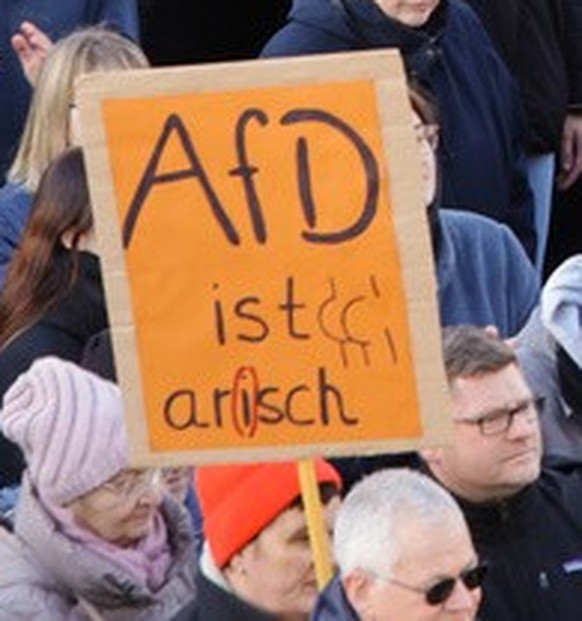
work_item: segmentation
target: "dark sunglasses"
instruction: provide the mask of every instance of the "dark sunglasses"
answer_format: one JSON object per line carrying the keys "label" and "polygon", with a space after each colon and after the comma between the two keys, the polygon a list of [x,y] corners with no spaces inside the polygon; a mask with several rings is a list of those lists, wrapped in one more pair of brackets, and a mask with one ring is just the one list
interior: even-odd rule
{"label": "dark sunglasses", "polygon": [[423,594],[427,603],[432,606],[440,605],[447,601],[452,594],[455,588],[457,581],[461,580],[466,588],[471,591],[481,587],[485,579],[487,572],[487,567],[484,563],[461,572],[458,577],[448,577],[440,580],[427,589],[407,584],[394,579],[381,576],[377,576],[382,580],[394,584],[403,588]]}

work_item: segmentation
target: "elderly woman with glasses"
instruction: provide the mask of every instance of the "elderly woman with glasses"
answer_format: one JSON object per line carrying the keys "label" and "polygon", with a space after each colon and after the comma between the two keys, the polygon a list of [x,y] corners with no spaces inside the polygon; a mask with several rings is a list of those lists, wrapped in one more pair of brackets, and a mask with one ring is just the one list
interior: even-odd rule
{"label": "elderly woman with glasses", "polygon": [[28,464],[16,513],[14,535],[0,534],[0,620],[48,619],[52,621],[101,619],[105,621],[162,621],[170,618],[194,597],[195,546],[190,519],[182,507],[164,494],[159,470],[136,470],[129,465],[120,391],[117,386],[86,371],[72,363],[51,357],[39,360],[13,384],[5,396],[0,420],[4,434],[21,447]]}

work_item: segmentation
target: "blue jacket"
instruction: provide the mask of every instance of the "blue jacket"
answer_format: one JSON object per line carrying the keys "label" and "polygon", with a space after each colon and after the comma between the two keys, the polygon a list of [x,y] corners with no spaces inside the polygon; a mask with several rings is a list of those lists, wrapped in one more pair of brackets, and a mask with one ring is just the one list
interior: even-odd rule
{"label": "blue jacket", "polygon": [[347,600],[342,586],[338,576],[336,576],[325,589],[321,592],[311,616],[311,621],[358,621],[359,618]]}
{"label": "blue jacket", "polygon": [[539,280],[531,263],[513,234],[506,226],[477,214],[444,209],[440,213],[440,239],[436,269],[441,320],[443,326],[465,324],[482,326],[495,325],[503,338],[516,335],[524,326],[539,300]]}
{"label": "blue jacket", "polygon": [[27,189],[22,185],[9,182],[0,189],[0,294],[4,287],[8,265],[16,248],[17,248],[31,208],[32,198]]}
{"label": "blue jacket", "polygon": [[17,144],[27,112],[30,96],[30,88],[22,72],[18,58],[12,49],[10,40],[24,20],[33,22],[54,40],[60,39],[77,28],[84,26],[105,23],[132,38],[136,39],[138,35],[138,20],[136,0],[7,0],[0,2],[0,91],[2,95],[0,99],[0,187],[3,183],[5,175],[15,154]]}
{"label": "blue jacket", "polygon": [[263,56],[280,56],[391,47],[400,47],[408,73],[434,94],[439,104],[442,130],[443,204],[454,208],[471,210],[487,215],[510,226],[531,256],[535,246],[532,197],[525,174],[525,124],[516,88],[507,68],[501,60],[473,10],[460,0],[443,0],[423,28],[410,28],[388,17],[370,0],[294,0],[288,24],[273,37],[263,51]]}

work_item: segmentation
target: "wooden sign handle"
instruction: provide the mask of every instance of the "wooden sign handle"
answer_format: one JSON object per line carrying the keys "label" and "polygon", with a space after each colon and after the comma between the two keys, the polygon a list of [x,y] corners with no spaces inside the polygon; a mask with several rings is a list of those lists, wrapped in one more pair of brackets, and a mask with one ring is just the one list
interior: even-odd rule
{"label": "wooden sign handle", "polygon": [[316,577],[319,590],[323,590],[333,576],[330,549],[319,491],[316,476],[314,462],[308,459],[298,461],[298,470],[303,503],[314,561]]}

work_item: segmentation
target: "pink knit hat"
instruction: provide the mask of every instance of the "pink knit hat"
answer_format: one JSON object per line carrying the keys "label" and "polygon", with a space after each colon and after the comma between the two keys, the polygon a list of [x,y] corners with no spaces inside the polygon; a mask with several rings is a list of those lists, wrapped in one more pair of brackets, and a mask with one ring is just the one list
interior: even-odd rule
{"label": "pink knit hat", "polygon": [[29,478],[42,498],[58,505],[64,505],[103,484],[128,465],[128,454],[120,389],[114,384],[104,380],[72,363],[53,357],[47,357],[38,360],[18,378],[5,394],[0,419],[3,434],[19,445],[25,456]]}

